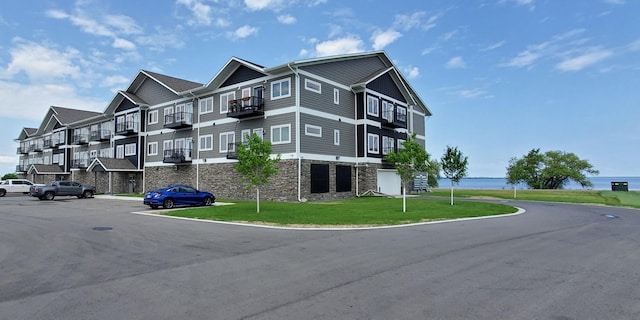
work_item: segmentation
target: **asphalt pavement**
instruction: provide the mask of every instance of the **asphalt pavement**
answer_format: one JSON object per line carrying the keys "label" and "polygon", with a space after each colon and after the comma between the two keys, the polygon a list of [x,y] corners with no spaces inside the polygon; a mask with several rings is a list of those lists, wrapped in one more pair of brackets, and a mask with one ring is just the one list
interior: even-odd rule
{"label": "asphalt pavement", "polygon": [[165,218],[131,213],[148,209],[140,202],[103,198],[88,199],[58,198],[53,201],[41,201],[24,196],[0,198],[0,319],[399,319],[640,319],[640,211],[622,208],[529,202],[508,202],[527,210],[524,214],[506,217],[386,229],[317,231],[268,229]]}

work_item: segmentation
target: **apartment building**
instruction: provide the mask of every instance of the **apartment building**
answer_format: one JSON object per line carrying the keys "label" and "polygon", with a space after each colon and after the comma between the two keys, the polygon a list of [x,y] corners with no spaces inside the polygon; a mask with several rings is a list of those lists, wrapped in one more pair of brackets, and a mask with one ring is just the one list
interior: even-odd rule
{"label": "apartment building", "polygon": [[[77,180],[89,183],[100,182],[111,192],[141,192],[173,183],[185,183],[213,192],[218,198],[239,199],[252,199],[255,193],[240,182],[240,176],[235,170],[237,144],[245,142],[248,134],[256,134],[272,143],[273,153],[282,155],[278,173],[260,194],[269,200],[298,201],[355,197],[370,190],[392,193],[400,193],[400,181],[393,168],[384,161],[385,154],[400,147],[409,134],[416,133],[418,142],[426,146],[425,119],[431,112],[384,52],[378,51],[288,62],[274,67],[264,67],[233,56],[208,83],[202,84],[141,70],[126,90],[118,92],[102,114],[72,121],[63,125],[73,135],[67,148],[71,162],[69,174]],[[52,130],[46,128],[36,131],[25,128],[17,140],[29,148],[32,142]],[[27,153],[21,165],[30,166],[28,173],[39,174],[33,163],[39,154]],[[96,140],[92,133],[103,136],[103,127],[113,131],[108,140]]]}

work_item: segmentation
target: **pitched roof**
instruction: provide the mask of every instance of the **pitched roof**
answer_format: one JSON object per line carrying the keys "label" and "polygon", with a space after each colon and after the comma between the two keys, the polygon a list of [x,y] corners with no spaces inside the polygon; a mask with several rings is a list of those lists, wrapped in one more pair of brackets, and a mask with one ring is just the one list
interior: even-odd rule
{"label": "pitched roof", "polygon": [[88,111],[55,106],[50,106],[51,110],[55,113],[55,115],[58,120],[62,125],[67,125],[79,121],[94,117],[100,116],[103,114],[100,112]]}
{"label": "pitched roof", "polygon": [[161,74],[145,70],[140,71],[159,82],[168,88],[176,93],[182,92],[193,89],[203,86],[203,84],[195,82],[177,78]]}
{"label": "pitched roof", "polygon": [[58,165],[32,164],[27,171],[28,174],[69,174],[64,172],[63,171]]}
{"label": "pitched roof", "polygon": [[[126,159],[101,158],[100,158],[95,158],[87,168],[87,172],[97,171],[101,171],[103,170],[109,172],[110,171],[116,172],[127,171],[139,171],[134,164],[130,161]],[[102,170],[95,170],[93,169],[99,166]]]}

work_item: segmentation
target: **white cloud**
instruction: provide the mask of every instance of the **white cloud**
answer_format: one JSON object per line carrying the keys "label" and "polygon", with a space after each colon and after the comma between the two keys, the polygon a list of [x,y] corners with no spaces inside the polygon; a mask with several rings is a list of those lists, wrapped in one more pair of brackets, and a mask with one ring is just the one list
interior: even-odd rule
{"label": "white cloud", "polygon": [[489,45],[484,48],[481,49],[481,51],[491,51],[499,48],[503,46],[506,42],[504,40],[496,43],[494,43]]}
{"label": "white cloud", "polygon": [[212,14],[212,10],[211,6],[207,5],[201,0],[177,0],[177,4],[183,5],[193,13],[194,19],[189,19],[188,22],[189,25],[210,25],[212,21],[211,14]]}
{"label": "white cloud", "polygon": [[578,71],[597,63],[613,55],[613,52],[602,48],[593,48],[582,54],[577,56],[565,59],[556,65],[556,68],[563,71]]}
{"label": "white cloud", "polygon": [[122,34],[138,34],[142,33],[142,28],[136,24],[135,20],[128,16],[122,15],[107,15],[105,18],[105,23],[113,27],[118,30]]}
{"label": "white cloud", "polygon": [[486,99],[494,97],[485,90],[478,88],[474,88],[472,89],[463,89],[459,91],[458,92],[459,96],[463,98],[469,99],[480,98]]}
{"label": "white cloud", "polygon": [[372,46],[374,50],[381,50],[402,36],[402,34],[396,31],[392,30],[385,31],[376,31],[372,36],[372,40],[373,44]]}
{"label": "white cloud", "polygon": [[170,30],[157,27],[155,33],[143,35],[136,37],[136,42],[141,45],[148,49],[155,51],[163,51],[165,47],[176,48],[180,48],[184,47],[185,43],[184,38],[180,36],[180,30]]}
{"label": "white cloud", "polygon": [[283,24],[292,24],[296,22],[296,18],[288,14],[284,14],[286,15],[281,15],[277,17],[278,22],[279,22]]}
{"label": "white cloud", "polygon": [[266,9],[277,10],[282,6],[282,0],[244,0],[244,2],[248,9],[253,11],[257,11]]}
{"label": "white cloud", "polygon": [[446,68],[451,69],[459,69],[466,68],[466,63],[462,57],[460,56],[450,58],[445,65]]}
{"label": "white cloud", "polygon": [[330,40],[325,41],[316,44],[315,49],[315,56],[321,57],[322,56],[326,56],[344,54],[348,54],[364,52],[364,45],[363,41],[356,36],[346,36],[346,37]]}
{"label": "white cloud", "polygon": [[419,68],[414,66],[409,66],[404,69],[404,71],[405,73],[409,79],[413,79],[417,78],[420,74]]}
{"label": "white cloud", "polygon": [[531,11],[533,11],[535,8],[534,0],[501,0],[497,3],[504,4],[508,2],[514,3],[517,6],[522,6],[526,7]]}
{"label": "white cloud", "polygon": [[421,55],[427,55],[434,51],[438,49],[438,47],[434,46],[430,47],[429,47],[422,50]]}
{"label": "white cloud", "polygon": [[233,39],[240,39],[248,37],[257,33],[258,29],[254,27],[252,27],[248,25],[244,25],[235,30],[235,31],[228,33],[228,36]]}
{"label": "white cloud", "polygon": [[401,30],[405,31],[409,31],[414,28],[421,26],[423,24],[422,20],[426,13],[422,11],[418,11],[408,15],[404,15],[400,14],[395,16],[393,26]]}
{"label": "white cloud", "polygon": [[112,45],[114,48],[121,49],[130,50],[134,50],[136,49],[136,45],[130,41],[120,38],[115,38]]}
{"label": "white cloud", "polygon": [[526,67],[531,65],[540,58],[542,54],[538,52],[530,50],[526,50],[521,52],[515,57],[505,64],[505,66],[514,67]]}
{"label": "white cloud", "polygon": [[0,68],[0,78],[8,79],[22,72],[25,73],[30,80],[35,81],[69,77],[75,78],[79,76],[80,69],[73,61],[78,58],[78,51],[70,48],[62,51],[32,42],[16,39],[17,45],[15,48],[9,50],[11,55],[11,60],[5,70]]}
{"label": "white cloud", "polygon": [[114,76],[110,76],[104,77],[100,84],[101,87],[112,87],[117,85],[123,87],[127,85],[130,81],[130,79],[121,75],[112,75]]}

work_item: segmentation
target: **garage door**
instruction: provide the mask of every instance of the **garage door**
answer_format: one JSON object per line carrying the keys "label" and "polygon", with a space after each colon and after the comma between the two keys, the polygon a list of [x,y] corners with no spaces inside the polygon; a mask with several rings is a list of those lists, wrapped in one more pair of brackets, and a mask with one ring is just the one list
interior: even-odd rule
{"label": "garage door", "polygon": [[401,179],[400,177],[395,169],[378,169],[377,174],[377,180],[378,192],[385,194],[392,195],[401,195]]}

